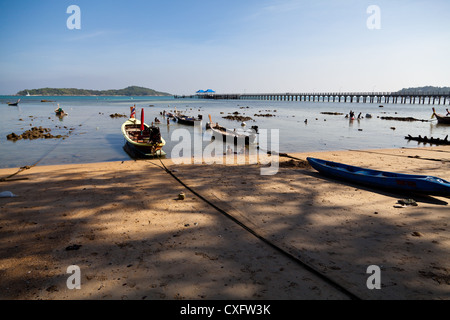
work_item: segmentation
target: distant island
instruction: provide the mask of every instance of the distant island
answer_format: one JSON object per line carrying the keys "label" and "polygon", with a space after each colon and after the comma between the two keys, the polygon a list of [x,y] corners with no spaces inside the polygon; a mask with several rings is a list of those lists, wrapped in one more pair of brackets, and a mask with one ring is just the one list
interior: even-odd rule
{"label": "distant island", "polygon": [[415,94],[413,93],[438,94],[446,94],[450,93],[450,87],[440,87],[428,86],[423,86],[425,87],[404,88],[398,91],[398,93],[407,93],[405,94],[411,93]]}
{"label": "distant island", "polygon": [[171,96],[173,95],[165,92],[161,92],[151,89],[142,87],[134,86],[130,86],[124,89],[96,90],[83,89],[67,88],[52,88],[30,89],[26,89],[18,92],[16,95],[21,96],[31,95],[34,96]]}

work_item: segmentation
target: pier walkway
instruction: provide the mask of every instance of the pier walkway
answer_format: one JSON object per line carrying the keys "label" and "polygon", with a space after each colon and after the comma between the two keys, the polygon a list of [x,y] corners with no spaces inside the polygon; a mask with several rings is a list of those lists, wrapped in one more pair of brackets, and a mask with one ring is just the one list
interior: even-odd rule
{"label": "pier walkway", "polygon": [[415,93],[385,92],[372,92],[342,93],[330,92],[328,93],[271,93],[249,94],[222,94],[218,93],[189,95],[178,95],[174,97],[179,99],[188,98],[192,99],[241,100],[257,100],[280,101],[298,101],[321,102],[339,102],[362,103],[375,103],[380,104],[384,103],[419,104],[430,104],[437,105],[450,103],[450,92],[446,93],[423,93],[419,92]]}

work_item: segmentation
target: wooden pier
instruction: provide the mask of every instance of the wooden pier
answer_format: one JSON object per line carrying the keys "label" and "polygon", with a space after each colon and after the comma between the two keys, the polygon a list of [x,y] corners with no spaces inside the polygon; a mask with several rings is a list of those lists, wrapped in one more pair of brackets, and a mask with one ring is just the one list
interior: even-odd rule
{"label": "wooden pier", "polygon": [[175,98],[181,99],[185,98],[194,99],[236,100],[256,100],[279,101],[293,101],[324,102],[338,102],[361,103],[369,103],[386,104],[390,103],[411,104],[428,104],[437,105],[450,103],[450,92],[446,93],[423,93],[419,92],[415,93],[383,92],[374,92],[342,93],[330,92],[328,93],[278,93],[256,94],[221,94],[217,93],[209,94],[200,94],[184,96],[175,96]]}

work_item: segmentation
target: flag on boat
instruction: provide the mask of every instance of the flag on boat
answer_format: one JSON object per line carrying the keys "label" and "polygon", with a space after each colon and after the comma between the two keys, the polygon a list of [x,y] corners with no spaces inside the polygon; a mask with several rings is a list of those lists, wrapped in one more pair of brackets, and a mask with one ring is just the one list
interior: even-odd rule
{"label": "flag on boat", "polygon": [[141,124],[140,128],[141,132],[144,131],[145,127],[144,129],[144,110],[142,107],[141,112]]}
{"label": "flag on boat", "polygon": [[135,105],[131,107],[130,106],[131,113],[130,118],[135,118],[136,113],[136,109]]}

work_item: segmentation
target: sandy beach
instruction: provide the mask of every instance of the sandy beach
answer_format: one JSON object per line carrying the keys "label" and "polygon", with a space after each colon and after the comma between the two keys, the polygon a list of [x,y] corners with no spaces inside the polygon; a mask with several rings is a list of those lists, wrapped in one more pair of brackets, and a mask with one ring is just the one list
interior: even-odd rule
{"label": "sandy beach", "polygon": [[[359,299],[450,299],[450,245],[448,197],[416,197],[417,206],[399,207],[397,202],[407,196],[382,191],[325,178],[306,164],[305,159],[310,156],[380,170],[431,175],[450,180],[450,146],[433,147],[380,150],[291,153],[292,158],[281,157],[277,175],[265,176],[260,174],[261,164],[174,164],[171,159],[31,167],[0,183],[0,192],[10,191],[18,197],[0,199],[0,299],[29,300],[125,299],[166,300],[190,299],[209,300],[222,299],[279,300],[346,300],[352,298],[340,286]],[[368,269],[372,264],[381,268],[381,289],[367,289]],[[67,267],[77,265],[81,272],[81,289],[69,289]],[[19,170],[15,169],[0,169],[0,178],[8,177]],[[165,171],[162,163],[170,170],[173,176]],[[180,192],[185,194],[184,201],[179,198]]]}

